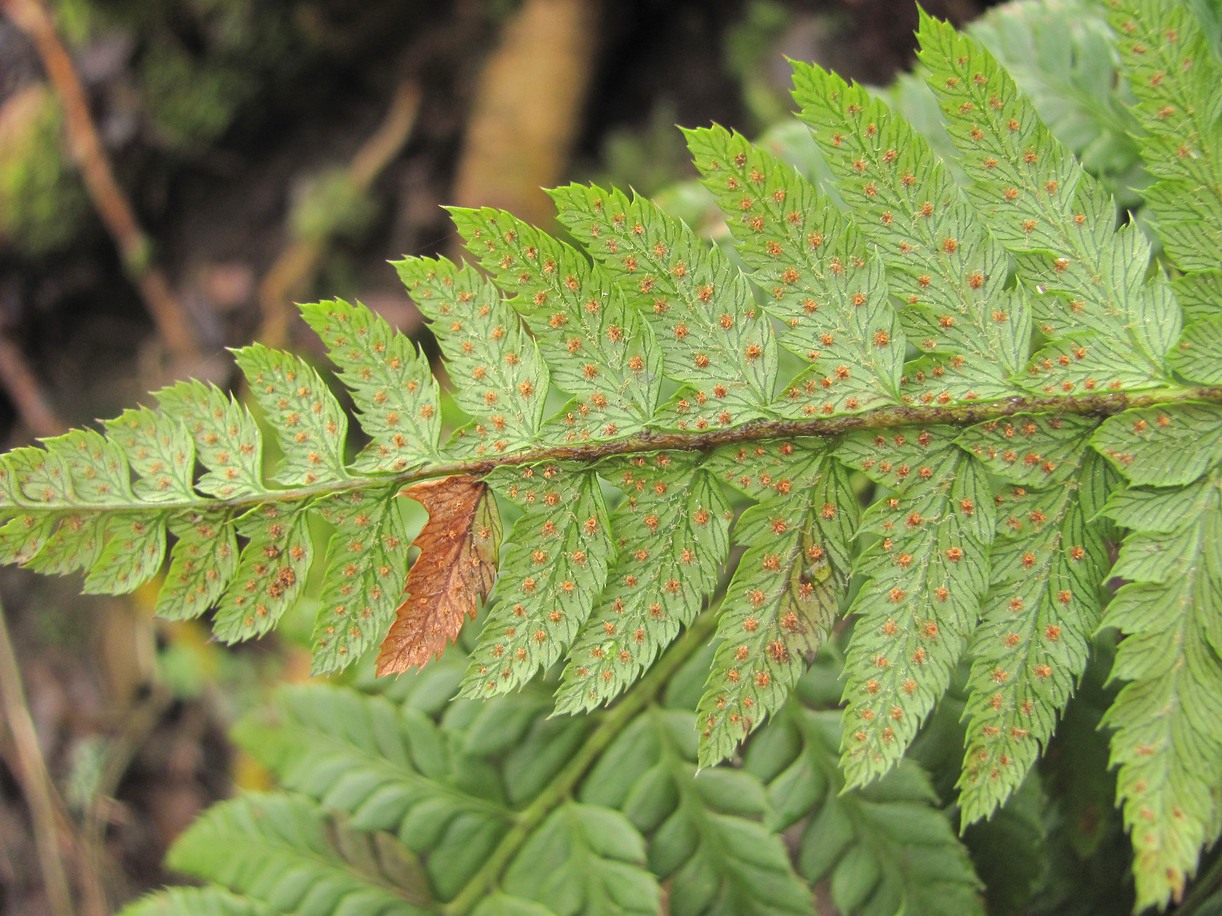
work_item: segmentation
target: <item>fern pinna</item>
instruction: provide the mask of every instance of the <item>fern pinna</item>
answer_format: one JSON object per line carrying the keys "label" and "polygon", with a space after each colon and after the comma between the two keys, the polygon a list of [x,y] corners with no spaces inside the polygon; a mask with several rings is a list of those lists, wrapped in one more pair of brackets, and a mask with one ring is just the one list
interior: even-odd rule
{"label": "fern pinna", "polygon": [[[976,905],[974,878],[944,820],[928,836],[950,863],[946,887],[895,880],[852,832],[894,833],[897,824],[844,813],[879,792],[896,792],[918,827],[931,790],[902,757],[965,665],[965,739],[958,798],[963,826],[991,817],[1023,784],[1082,676],[1099,630],[1121,636],[1112,674],[1124,684],[1106,716],[1141,906],[1177,900],[1222,819],[1222,389],[1222,271],[1222,133],[1218,55],[1187,6],[1113,0],[1112,23],[1141,129],[1134,139],[1155,182],[1145,195],[1160,262],[1136,221],[1117,221],[1112,197],[1055,139],[1005,71],[977,41],[923,17],[920,56],[956,154],[947,162],[877,95],[812,65],[795,67],[795,96],[831,177],[822,187],[744,137],[717,127],[686,132],[695,162],[735,241],[730,251],[711,245],[646,199],[577,184],[551,192],[577,248],[496,209],[453,211],[476,267],[417,256],[394,265],[442,346],[449,386],[445,395],[418,347],[362,306],[327,300],[301,310],[326,345],[368,442],[350,459],[347,414],[306,360],[256,344],[235,353],[257,412],[212,386],[187,381],[156,393],[157,404],[2,457],[2,558],[48,573],[84,572],[86,592],[126,592],[161,574],[160,615],[178,620],[210,612],[217,637],[232,642],[268,633],[303,592],[315,554],[323,567],[313,642],[315,674],[338,672],[378,645],[378,673],[400,673],[441,654],[469,617],[486,608],[464,672],[442,666],[464,699],[517,694],[519,736],[540,708],[536,675],[555,666],[555,708],[580,713],[620,700],[591,733],[580,717],[554,727],[541,778],[564,773],[563,791],[483,790],[448,764],[459,758],[478,775],[496,746],[455,748],[443,721],[375,699],[310,686],[284,699],[285,746],[262,750],[290,787],[327,802],[365,828],[406,838],[405,895],[381,863],[372,882],[396,900],[463,909],[544,904],[557,912],[655,911],[664,877],[676,908],[750,910],[752,880],[771,884],[773,912],[811,906],[779,839],[763,834],[750,862],[723,856],[760,830],[807,822],[797,854],[803,878],[831,877],[837,903],[849,911],[927,911],[921,892]],[[275,849],[330,845],[357,855],[315,807],[291,796],[243,799],[209,816],[183,842],[203,862],[211,830],[277,836]],[[840,723],[787,700],[843,614],[852,624],[843,659]],[[671,701],[633,719],[693,657],[704,667],[694,736]],[[562,868],[541,886],[528,862],[557,850],[602,864],[579,881]],[[714,835],[729,824],[733,837],[670,859],[652,845],[666,830]],[[633,792],[671,797],[671,820],[632,820]],[[293,909],[281,885],[254,891],[219,860],[202,872]],[[742,767],[691,772],[724,761],[769,717],[775,724],[747,746]],[[319,715],[352,723],[344,741],[326,740]],[[405,498],[424,505],[430,520],[417,533],[403,512]],[[294,774],[293,759],[319,754],[335,764]],[[345,791],[346,766],[383,776]],[[275,433],[273,474],[265,476],[264,425]],[[477,844],[482,856],[459,859],[446,844]],[[333,531],[324,553],[313,540],[318,519]]]}

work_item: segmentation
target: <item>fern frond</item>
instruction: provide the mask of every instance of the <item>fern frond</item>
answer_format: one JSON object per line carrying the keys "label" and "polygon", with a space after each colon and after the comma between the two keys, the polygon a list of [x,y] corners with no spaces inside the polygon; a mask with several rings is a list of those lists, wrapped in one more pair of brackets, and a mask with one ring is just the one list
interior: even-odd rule
{"label": "fern frond", "polygon": [[661,904],[661,890],[656,878],[643,868],[645,853],[643,838],[625,816],[613,810],[568,801],[551,813],[523,848],[505,873],[504,888],[506,893],[544,904],[551,912],[605,914],[637,913],[649,916],[658,912]]}
{"label": "fern frond", "polygon": [[827,881],[833,901],[840,912],[883,915],[902,912],[984,913],[977,878],[945,815],[934,806],[934,795],[927,777],[910,760],[867,789],[846,793],[837,761],[839,725],[835,713],[817,712],[792,703],[784,715],[747,754],[746,768],[767,780],[769,796],[776,799],[776,813],[770,826],[780,831],[805,821],[797,842],[796,860],[799,872],[810,883]]}
{"label": "fern frond", "polygon": [[193,873],[226,886],[276,912],[430,913],[431,897],[407,851],[389,835],[356,833],[342,820],[329,816],[313,802],[298,796],[248,794],[212,807],[178,839],[169,859],[171,868],[188,861]]}
{"label": "fern frond", "polygon": [[[1151,244],[1041,121],[1032,102],[980,43],[924,16],[922,58],[956,152],[951,162],[875,95],[815,67],[798,66],[795,92],[825,161],[817,183],[739,135],[716,127],[687,132],[691,152],[749,271],[653,203],[615,190],[573,185],[552,192],[571,245],[496,209],[451,211],[476,266],[409,256],[395,265],[446,357],[435,375],[418,346],[364,307],[335,299],[305,306],[369,443],[349,462],[349,419],[323,376],[304,359],[256,344],[235,351],[253,408],[208,384],[183,381],[112,420],[0,456],[0,560],[52,574],[82,573],[86,591],[128,592],[164,573],[157,612],[179,620],[210,613],[216,636],[230,642],[269,633],[309,587],[320,602],[313,638],[315,673],[339,672],[380,643],[379,671],[400,672],[440,652],[482,603],[482,626],[461,675],[447,660],[434,686],[488,702],[403,706],[328,690],[287,693],[265,740],[244,735],[301,798],[245,800],[217,810],[184,842],[183,862],[258,904],[300,906],[402,891],[319,805],[347,814],[360,832],[393,831],[422,864],[430,894],[455,909],[650,909],[667,881],[673,907],[809,911],[810,895],[776,833],[803,820],[798,799],[817,814],[801,828],[799,870],[850,910],[943,909],[915,880],[926,863],[946,880],[928,885],[966,912],[977,906],[975,879],[920,773],[900,760],[959,669],[968,670],[966,744],[959,801],[965,823],[991,816],[1028,776],[1082,676],[1099,622],[1123,633],[1114,673],[1126,683],[1108,717],[1143,905],[1176,898],[1222,821],[1216,790],[1222,745],[1212,731],[1222,691],[1218,473],[1222,444],[1222,295],[1216,252],[1222,154],[1213,50],[1184,8],[1116,0],[1120,68],[1127,70],[1146,132],[1134,141],[1158,181],[1149,200],[1174,278],[1151,266]],[[831,642],[846,604],[839,777],[829,762],[829,717],[792,698],[815,650]],[[305,883],[283,877],[314,855],[348,863]],[[548,700],[527,682],[551,669],[555,708],[591,717],[541,719]],[[746,746],[747,769],[715,769],[768,718],[779,726]],[[235,835],[249,865],[223,863],[211,844]],[[556,872],[538,880],[527,864],[563,846]],[[682,696],[699,729],[678,736],[674,696]],[[442,426],[441,376],[451,387],[455,430]],[[587,863],[606,893],[594,900],[578,878]],[[1105,579],[1127,580],[1105,612]],[[1113,567],[1114,521],[1128,531]],[[501,550],[498,505],[513,519]],[[870,841],[894,851],[898,864],[873,856]],[[770,740],[777,760],[751,771]],[[409,499],[430,515],[417,532]]]}
{"label": "fern frond", "polygon": [[142,898],[126,906],[120,911],[122,916],[177,916],[183,912],[199,916],[273,916],[275,911],[259,902],[234,894],[215,886],[201,887],[171,887]]}
{"label": "fern frond", "polygon": [[796,876],[783,845],[760,821],[767,819],[770,806],[760,780],[742,771],[719,769],[696,773],[697,750],[688,715],[673,709],[653,709],[627,727],[591,772],[581,797],[622,810],[649,836],[649,865],[669,886],[672,911],[679,913],[728,912],[810,913],[809,895]]}
{"label": "fern frond", "polygon": [[[445,732],[418,709],[406,706],[400,710],[381,697],[369,697],[332,687],[308,686],[281,689],[269,716],[245,719],[236,729],[235,738],[278,776],[283,787],[314,799],[326,808],[343,812],[357,830],[394,834],[416,855],[420,855],[429,878],[439,894],[450,897],[480,866],[480,856],[494,848],[510,828],[511,812],[486,768],[450,746]],[[180,855],[194,863],[195,855],[189,850]]]}

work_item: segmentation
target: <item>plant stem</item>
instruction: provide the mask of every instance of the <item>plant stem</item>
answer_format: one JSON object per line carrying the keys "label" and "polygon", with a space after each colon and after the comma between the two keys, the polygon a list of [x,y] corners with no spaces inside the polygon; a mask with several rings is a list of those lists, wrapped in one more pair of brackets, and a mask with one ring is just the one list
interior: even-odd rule
{"label": "plant stem", "polygon": [[882,407],[856,414],[799,420],[761,419],[734,427],[703,431],[647,432],[617,440],[568,446],[543,447],[491,458],[477,457],[433,464],[394,474],[345,478],[291,489],[275,490],[228,499],[198,499],[157,502],[107,503],[97,505],[22,503],[2,509],[39,510],[71,510],[76,514],[130,510],[200,511],[227,508],[241,510],[272,502],[289,502],[366,488],[455,475],[483,476],[498,468],[558,461],[590,463],[609,457],[663,451],[708,451],[720,446],[780,438],[829,438],[860,430],[940,424],[962,426],[1028,413],[1106,417],[1131,409],[1191,402],[1222,404],[1222,387],[1168,387],[1130,393],[1118,392],[1062,397],[1014,397],[991,402],[972,402],[942,407],[905,405]]}
{"label": "plant stem", "polygon": [[59,823],[66,819],[45,763],[26,699],[17,660],[9,634],[2,605],[0,605],[0,708],[12,738],[15,752],[15,774],[29,809],[36,849],[49,911],[56,916],[70,916],[74,911],[73,900],[64,864],[64,851],[70,840],[60,834]]}
{"label": "plant stem", "polygon": [[570,796],[574,788],[620,732],[647,708],[680,667],[707,643],[716,628],[717,616],[706,612],[696,619],[686,632],[601,720],[577,753],[545,790],[517,815],[514,826],[463,889],[442,911],[449,916],[470,912],[497,883],[502,873],[534,831],[550,813]]}
{"label": "plant stem", "polygon": [[173,293],[165,275],[152,261],[152,242],[143,229],[116,178],[90,113],[86,93],[70,56],[57,34],[52,17],[43,0],[3,0],[3,7],[18,27],[28,35],[37,50],[47,76],[63,106],[69,146],[97,212],[116,244],[125,272],[138,289],[165,345],[177,359],[188,359],[200,352],[195,330],[184,306]]}

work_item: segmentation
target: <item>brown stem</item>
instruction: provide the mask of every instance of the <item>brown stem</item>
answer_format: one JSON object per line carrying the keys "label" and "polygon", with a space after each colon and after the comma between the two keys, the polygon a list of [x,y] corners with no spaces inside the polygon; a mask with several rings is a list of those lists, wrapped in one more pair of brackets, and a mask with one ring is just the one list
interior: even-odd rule
{"label": "brown stem", "polygon": [[62,432],[68,427],[58,416],[43,392],[21,349],[7,334],[0,332],[0,385],[4,388],[25,425],[38,437],[50,437]]}
{"label": "brown stem", "polygon": [[[285,249],[269,269],[260,284],[258,296],[264,320],[257,338],[271,346],[282,346],[286,342],[292,313],[291,298],[316,271],[326,251],[325,240],[298,240]],[[414,129],[421,99],[419,85],[408,79],[397,86],[386,116],[378,127],[357,152],[348,168],[348,179],[357,193],[366,193],[378,176],[399,153]]]}
{"label": "brown stem", "polygon": [[174,295],[164,274],[153,262],[151,241],[140,225],[124,193],[118,183],[90,113],[86,94],[70,56],[57,34],[52,17],[43,0],[0,0],[9,16],[32,40],[44,66],[45,71],[63,106],[69,146],[96,210],[118,248],[124,270],[137,287],[165,345],[177,359],[189,358],[200,351],[196,335],[184,306]]}
{"label": "brown stem", "polygon": [[[221,499],[203,497],[156,503],[159,510],[169,511],[229,508],[239,510],[274,502],[293,502],[397,482],[401,484],[453,475],[483,476],[498,468],[560,461],[589,463],[613,456],[668,451],[707,451],[720,446],[779,438],[830,438],[855,431],[908,426],[946,425],[963,426],[1028,413],[1109,417],[1130,409],[1175,405],[1189,402],[1222,405],[1222,386],[1176,387],[1131,392],[1113,392],[1075,396],[1018,396],[996,401],[940,406],[898,405],[878,408],[857,414],[799,420],[761,419],[735,427],[701,431],[659,432],[648,431],[621,439],[595,443],[534,448],[505,455],[449,460],[393,474],[347,477],[294,488]],[[148,509],[148,502],[136,501],[98,505],[71,504],[75,514]],[[23,507],[10,507],[9,512],[20,511]]]}
{"label": "brown stem", "polygon": [[60,825],[66,822],[66,816],[45,764],[26,699],[17,660],[9,634],[2,605],[0,605],[0,708],[12,738],[15,751],[15,775],[29,808],[39,864],[50,911],[55,916],[70,916],[75,911],[63,859],[65,849],[71,846],[71,839],[62,835]]}

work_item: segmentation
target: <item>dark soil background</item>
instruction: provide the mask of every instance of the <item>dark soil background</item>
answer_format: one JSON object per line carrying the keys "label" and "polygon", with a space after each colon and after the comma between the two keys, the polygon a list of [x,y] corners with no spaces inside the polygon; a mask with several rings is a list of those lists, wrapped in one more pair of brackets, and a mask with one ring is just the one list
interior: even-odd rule
{"label": "dark soil background", "polygon": [[[152,259],[194,340],[188,349],[170,347],[72,163],[56,90],[45,81],[42,58],[19,25],[19,10],[42,0],[2,0],[0,24],[0,430],[8,449],[150,400],[145,392],[187,375],[233,384],[231,361],[222,350],[254,339],[309,350],[311,342],[290,303],[334,295],[364,301],[413,334],[421,324],[386,261],[403,254],[457,253],[442,203],[497,205],[548,226],[550,203],[538,189],[576,178],[609,181],[648,193],[689,174],[676,124],[717,122],[754,135],[787,110],[788,57],[815,61],[864,82],[883,83],[911,63],[917,13],[912,0],[488,0],[259,0],[59,0],[51,5],[121,191],[151,241]],[[263,778],[226,743],[225,726],[275,681],[304,677],[309,663],[283,638],[229,651],[210,642],[202,626],[153,622],[149,593],[121,600],[81,597],[79,579],[56,581],[5,569],[0,589],[37,743],[50,775],[49,812],[35,831],[38,775],[22,768],[34,742],[20,727],[21,702],[7,691],[0,737],[0,914],[39,914],[63,909],[47,891],[38,838],[58,855],[79,912],[104,913],[173,877],[160,864],[167,844],[208,803]],[[929,12],[962,23],[988,5],[984,0],[924,0]]]}

